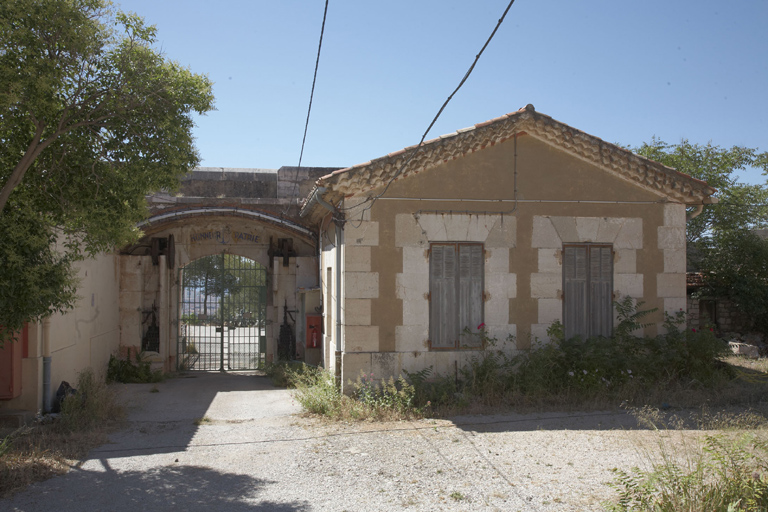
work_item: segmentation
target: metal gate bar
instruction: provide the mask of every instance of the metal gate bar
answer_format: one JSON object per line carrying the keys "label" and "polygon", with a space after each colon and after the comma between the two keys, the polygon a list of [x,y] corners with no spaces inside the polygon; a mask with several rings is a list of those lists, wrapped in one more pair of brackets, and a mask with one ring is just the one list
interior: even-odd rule
{"label": "metal gate bar", "polygon": [[266,269],[254,261],[244,257],[230,254],[222,254],[199,258],[180,270],[181,296],[179,303],[179,321],[177,351],[177,370],[242,370],[257,369],[262,365],[265,346],[265,325],[267,290],[267,276]]}

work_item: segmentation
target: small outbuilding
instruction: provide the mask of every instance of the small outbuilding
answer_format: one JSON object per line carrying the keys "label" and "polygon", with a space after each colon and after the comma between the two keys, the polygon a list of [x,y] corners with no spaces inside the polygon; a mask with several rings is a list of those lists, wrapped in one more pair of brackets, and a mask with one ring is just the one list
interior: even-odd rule
{"label": "small outbuilding", "polygon": [[659,308],[647,318],[646,335],[661,333],[664,314],[686,309],[686,208],[692,207],[689,217],[716,200],[713,188],[701,181],[557,121],[528,106],[512,113],[319,178],[300,212],[316,228],[321,255],[320,276],[324,307],[323,362],[347,383],[364,371],[378,379],[432,367],[436,374],[452,374],[469,360],[489,337],[510,354],[548,341],[547,330],[554,322],[561,322],[567,336],[610,335],[617,320],[613,302],[627,296],[644,302],[643,309]]}

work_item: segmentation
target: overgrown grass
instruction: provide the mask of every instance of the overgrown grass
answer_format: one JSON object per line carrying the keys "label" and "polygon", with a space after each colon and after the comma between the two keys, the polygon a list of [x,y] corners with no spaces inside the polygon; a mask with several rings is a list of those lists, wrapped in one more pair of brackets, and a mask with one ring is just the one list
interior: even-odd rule
{"label": "overgrown grass", "polygon": [[[756,397],[757,389],[751,394],[740,378],[747,375],[723,360],[730,354],[727,344],[720,340],[708,328],[702,331],[688,330],[680,327],[684,322],[683,315],[668,317],[664,325],[667,335],[653,337],[633,335],[644,327],[641,319],[653,310],[642,311],[630,298],[615,304],[621,320],[612,337],[579,338],[565,339],[561,323],[553,324],[548,333],[551,341],[545,344],[534,340],[531,349],[510,356],[498,347],[499,341],[482,332],[484,350],[473,356],[457,374],[449,376],[432,375],[431,367],[406,376],[414,386],[417,406],[430,400],[436,409],[454,412],[471,404],[494,407],[504,406],[520,408],[561,407],[578,408],[615,407],[624,401],[635,404],[654,403],[687,406],[717,399],[720,394],[726,403],[737,397]],[[756,370],[750,373],[751,378],[760,380],[762,373]]]}
{"label": "overgrown grass", "polygon": [[355,392],[350,396],[344,395],[337,386],[334,375],[327,371],[312,366],[291,364],[292,365],[273,365],[268,371],[269,376],[293,389],[294,398],[307,412],[342,421],[363,420],[398,420],[419,417],[423,415],[425,407],[417,407],[415,403],[415,388],[402,377],[396,380],[392,377],[387,381],[380,383],[374,381],[373,377],[362,373],[353,384]]}
{"label": "overgrown grass", "polygon": [[533,348],[512,355],[484,330],[480,333],[483,347],[452,375],[435,375],[430,367],[376,384],[372,375],[361,375],[353,385],[355,391],[347,398],[336,390],[333,377],[305,366],[274,365],[267,370],[276,383],[295,386],[297,399],[308,411],[338,418],[414,417],[425,414],[442,415],[464,412],[470,407],[476,412],[513,408],[517,410],[550,408],[565,409],[615,408],[622,404],[636,405],[653,404],[665,407],[690,407],[708,403],[712,406],[739,404],[753,405],[762,403],[768,378],[765,365],[746,368],[737,365],[742,362],[733,358],[726,343],[718,339],[710,329],[692,330],[684,328],[684,313],[667,317],[664,326],[667,334],[653,337],[635,335],[644,328],[643,318],[654,310],[644,310],[629,297],[616,303],[619,322],[611,338],[565,339],[561,323],[554,323],[548,332],[551,342],[543,343],[533,340]]}
{"label": "overgrown grass", "polygon": [[92,448],[106,442],[108,432],[115,428],[124,417],[124,412],[117,402],[111,389],[89,369],[80,373],[77,382],[78,393],[63,400],[61,417],[52,423],[24,427],[12,433],[0,442],[0,497],[6,497],[34,482],[44,480],[67,471]]}
{"label": "overgrown grass", "polygon": [[768,433],[763,429],[752,431],[742,430],[754,426],[755,415],[750,413],[721,415],[711,418],[713,425],[726,430],[701,436],[681,430],[685,422],[674,418],[669,423],[658,410],[645,406],[636,413],[639,421],[657,432],[656,445],[645,449],[646,469],[635,467],[631,471],[615,470],[614,486],[618,492],[617,498],[605,504],[605,508],[613,512],[657,511],[662,512],[707,512],[768,511]]}

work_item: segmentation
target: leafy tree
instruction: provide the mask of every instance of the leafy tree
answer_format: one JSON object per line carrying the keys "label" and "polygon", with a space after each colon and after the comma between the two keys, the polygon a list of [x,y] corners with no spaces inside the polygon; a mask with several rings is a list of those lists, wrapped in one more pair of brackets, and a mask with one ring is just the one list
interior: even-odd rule
{"label": "leafy tree", "polygon": [[768,319],[762,320],[768,312],[768,242],[755,234],[755,229],[768,227],[768,186],[764,184],[750,184],[742,181],[738,172],[752,168],[761,169],[764,174],[768,173],[768,152],[759,153],[757,149],[737,146],[727,149],[712,144],[700,145],[684,140],[679,144],[671,145],[657,139],[632,150],[696,178],[706,181],[717,190],[718,203],[706,206],[701,214],[687,223],[687,231],[689,270],[702,271],[706,277],[702,295],[727,298],[756,321],[756,326],[768,333]]}
{"label": "leafy tree", "polygon": [[695,246],[705,243],[719,232],[737,229],[752,229],[768,226],[768,187],[764,184],[749,184],[740,180],[739,173],[750,168],[758,168],[768,173],[768,153],[758,153],[757,149],[737,146],[727,149],[709,143],[705,145],[693,144],[684,139],[678,144],[668,144],[655,138],[649,143],[645,143],[637,148],[631,148],[634,152],[673,168],[692,177],[705,181],[717,190],[718,203],[706,206],[701,214],[687,223],[687,241]]}
{"label": "leafy tree", "polygon": [[231,255],[213,255],[195,260],[185,267],[183,271],[183,286],[187,289],[192,288],[201,293],[203,297],[203,314],[208,316],[208,298],[212,296],[221,298],[224,294],[235,292],[238,288],[238,278],[228,268],[226,257]]}
{"label": "leafy tree", "polygon": [[72,262],[134,240],[140,235],[135,224],[146,215],[145,195],[157,190],[176,188],[180,176],[199,163],[191,132],[194,113],[203,114],[213,109],[212,83],[206,78],[168,60],[154,47],[156,30],[136,15],[114,10],[106,0],[5,0],[0,3],[0,227],[3,240],[0,246],[0,324],[5,326],[3,338],[26,322],[71,307],[76,296]]}

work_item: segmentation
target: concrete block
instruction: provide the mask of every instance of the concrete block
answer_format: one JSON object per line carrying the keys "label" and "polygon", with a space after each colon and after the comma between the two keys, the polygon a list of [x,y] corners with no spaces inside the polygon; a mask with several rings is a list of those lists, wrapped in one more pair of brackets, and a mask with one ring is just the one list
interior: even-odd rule
{"label": "concrete block", "polygon": [[398,247],[417,247],[428,248],[429,241],[425,233],[412,214],[397,214],[395,218],[395,245]]}
{"label": "concrete block", "polygon": [[466,237],[467,241],[485,242],[500,216],[501,215],[470,215],[468,224]]}
{"label": "concrete block", "polygon": [[686,298],[686,273],[661,273],[657,275],[657,297],[662,298]]}
{"label": "concrete block", "polygon": [[385,353],[372,354],[371,359],[372,363],[371,367],[374,379],[386,381],[391,377],[397,379],[401,373],[400,366],[400,354],[392,352]]}
{"label": "concrete block", "polygon": [[428,328],[427,322],[425,321],[419,325],[399,326],[395,326],[395,344],[397,352],[418,351],[422,351],[427,350]]}
{"label": "concrete block", "polygon": [[489,249],[502,248],[511,248],[516,246],[516,217],[510,216],[499,216],[491,229],[485,242],[485,247]]}
{"label": "concrete block", "polygon": [[684,204],[669,203],[664,206],[664,226],[671,227],[686,228],[686,210]]}
{"label": "concrete block", "polygon": [[428,353],[429,357],[428,356],[426,367],[431,365],[433,368],[430,377],[434,377],[452,375],[454,374],[454,361],[456,360],[455,353],[456,352],[436,351]]}
{"label": "concrete block", "polygon": [[578,242],[580,241],[575,217],[550,217],[550,220],[559,237],[562,242]]}
{"label": "concrete block", "polygon": [[643,220],[640,218],[626,218],[614,242],[614,249],[643,249]]}
{"label": "concrete block", "polygon": [[548,248],[546,249],[538,249],[538,271],[541,273],[562,273],[562,249],[554,249]]}
{"label": "concrete block", "polygon": [[483,319],[486,324],[501,324],[506,325],[509,320],[509,299],[503,296],[494,297],[492,294],[492,298],[484,304],[484,314]]}
{"label": "concrete block", "polygon": [[350,246],[379,246],[379,226],[378,222],[368,222],[364,221],[358,225],[356,222],[350,222],[345,225],[344,236],[345,245]]}
{"label": "concrete block", "polygon": [[429,318],[429,301],[422,295],[421,297],[412,295],[405,295],[409,298],[403,299],[403,325],[417,325],[427,323]]}
{"label": "concrete block", "polygon": [[614,274],[632,274],[636,273],[637,265],[636,251],[632,249],[621,249],[615,251],[614,266]]}
{"label": "concrete block", "polygon": [[485,280],[485,288],[489,295],[491,301],[502,300],[511,299],[510,294],[516,295],[516,274],[490,274],[486,273]]}
{"label": "concrete block", "polygon": [[[541,323],[537,324],[532,324],[531,329],[530,348],[534,349],[539,346],[549,344],[551,340],[547,334],[547,330],[548,330],[551,324],[549,323],[544,324]],[[520,346],[520,343],[517,344]]]}
{"label": "concrete block", "polygon": [[371,299],[346,299],[344,303],[344,321],[346,325],[357,326],[367,326],[371,324]]}
{"label": "concrete block", "polygon": [[429,293],[429,275],[426,273],[404,273],[396,275],[396,297],[405,301],[421,302],[427,300],[425,295]]}
{"label": "concrete block", "polygon": [[379,352],[379,326],[354,326],[346,325],[344,333],[344,338],[345,352],[351,353],[354,352]]}
{"label": "concrete block", "polygon": [[595,240],[596,243],[613,243],[618,235],[625,221],[625,218],[618,218],[608,217],[606,218],[600,218],[599,221],[597,236]]}
{"label": "concrete block", "polygon": [[344,251],[344,258],[345,270],[349,272],[370,272],[371,268],[371,247],[367,246],[345,246]]}
{"label": "concrete block", "polygon": [[562,314],[563,304],[561,300],[557,299],[538,299],[538,322],[541,324],[550,324],[557,320],[562,322]]}
{"label": "concrete block", "polygon": [[427,214],[421,214],[416,221],[430,242],[449,241],[445,219],[445,216],[441,215]]}
{"label": "concrete block", "polygon": [[685,273],[687,265],[686,256],[686,249],[666,249],[663,251],[664,255],[664,273]]}
{"label": "concrete block", "polygon": [[554,227],[549,217],[539,216],[533,216],[532,248],[561,248],[563,242]]}
{"label": "concrete block", "polygon": [[463,242],[485,242],[499,215],[471,215],[460,213],[448,214],[421,214],[417,220],[430,242],[450,241]]}
{"label": "concrete block", "polygon": [[759,350],[757,346],[752,345],[738,342],[730,341],[729,346],[731,350],[735,355],[739,355],[751,358],[759,358]]}
{"label": "concrete block", "polygon": [[531,275],[531,298],[557,298],[559,293],[562,289],[562,275],[553,273],[535,273]]}
{"label": "concrete block", "polygon": [[488,249],[486,248],[485,272],[487,276],[490,273],[495,273],[508,274],[510,266],[509,250],[508,248]]}
{"label": "concrete block", "polygon": [[344,272],[344,279],[345,297],[354,299],[357,298],[363,299],[368,298],[378,298],[379,294],[379,288],[378,283],[379,277],[378,273],[372,272]]}
{"label": "concrete block", "polygon": [[502,350],[503,348],[506,352],[509,348],[510,344],[508,341],[509,336],[516,337],[517,331],[515,324],[491,324],[486,321],[486,329],[489,336],[496,339],[496,348]]}
{"label": "concrete block", "polygon": [[516,289],[517,291],[517,274],[511,273],[513,274],[507,274],[506,279],[507,298],[513,299],[517,297]]}
{"label": "concrete block", "polygon": [[600,221],[600,218],[592,217],[576,217],[576,228],[578,235],[578,242],[596,242],[597,238]]}
{"label": "concrete block", "polygon": [[657,228],[658,236],[658,249],[685,249],[686,243],[686,239],[685,228],[661,226]]}
{"label": "concrete block", "polygon": [[614,274],[614,293],[620,297],[629,296],[635,298],[642,298],[644,295],[644,276],[641,274],[618,274]]}
{"label": "concrete block", "polygon": [[403,273],[421,273],[428,274],[429,268],[428,249],[424,247],[403,247],[402,251],[403,255]]}

